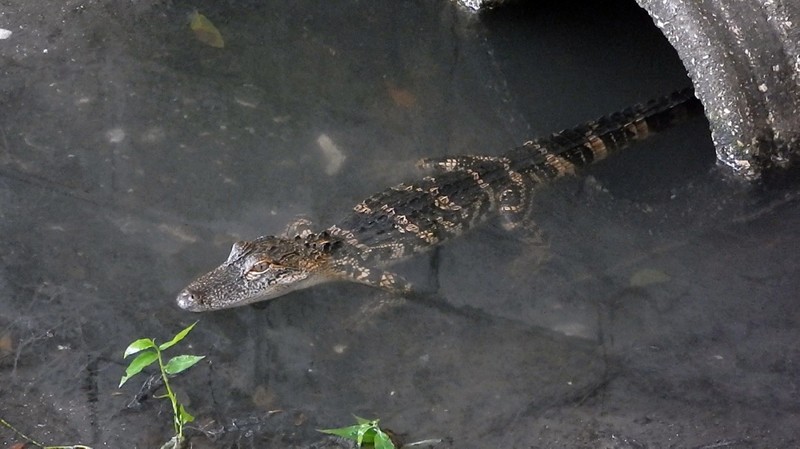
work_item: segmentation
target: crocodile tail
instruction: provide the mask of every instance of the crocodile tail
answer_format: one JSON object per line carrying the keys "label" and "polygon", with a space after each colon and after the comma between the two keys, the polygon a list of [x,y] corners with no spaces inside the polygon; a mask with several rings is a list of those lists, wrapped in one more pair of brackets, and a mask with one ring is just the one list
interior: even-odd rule
{"label": "crocodile tail", "polygon": [[432,170],[438,173],[477,170],[484,173],[490,166],[509,172],[527,173],[536,180],[543,178],[554,178],[573,173],[578,169],[603,159],[609,155],[653,134],[667,129],[703,113],[702,103],[694,96],[693,89],[687,88],[643,104],[636,105],[587,123],[530,141],[499,156],[482,156],[468,155],[433,157],[420,160],[417,164],[419,168]]}
{"label": "crocodile tail", "polygon": [[581,125],[555,133],[550,136],[530,141],[504,155],[512,161],[512,168],[523,171],[537,167],[541,170],[541,164],[550,165],[556,164],[558,169],[549,171],[550,176],[559,176],[603,159],[612,153],[644,139],[653,134],[662,131],[703,113],[702,105],[694,95],[693,89],[687,88],[644,104],[640,104]]}

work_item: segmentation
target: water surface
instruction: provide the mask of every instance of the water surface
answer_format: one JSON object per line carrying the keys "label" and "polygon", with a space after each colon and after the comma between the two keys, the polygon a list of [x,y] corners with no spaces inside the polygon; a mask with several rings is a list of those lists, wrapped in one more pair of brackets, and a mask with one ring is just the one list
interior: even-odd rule
{"label": "water surface", "polygon": [[[421,285],[418,294],[401,299],[358,285],[326,285],[289,295],[259,309],[248,307],[197,315],[178,310],[173,297],[190,279],[223,261],[234,240],[278,233],[298,214],[326,227],[363,198],[390,185],[419,176],[413,165],[419,157],[447,154],[496,154],[531,139],[688,85],[681,62],[644,13],[625,1],[592,7],[541,3],[472,17],[447,2],[172,2],[80,6],[25,4],[0,16],[13,37],[0,43],[2,66],[0,128],[0,367],[0,416],[42,441],[108,447],[156,447],[170,436],[169,407],[152,399],[127,409],[139,383],[115,389],[124,368],[121,353],[129,342],[144,335],[164,339],[199,318],[184,351],[207,355],[207,360],[173,382],[207,437],[194,435],[197,447],[309,447],[321,438],[313,429],[350,424],[353,415],[376,417],[409,440],[447,438],[439,447],[791,447],[797,444],[800,304],[796,253],[800,217],[795,190],[761,189],[735,182],[716,169],[706,122],[697,119],[541,192],[535,201],[546,242],[537,246],[490,225],[398,268]],[[226,47],[214,49],[194,39],[186,18],[197,8],[221,30]],[[329,139],[345,156],[339,167],[320,150],[320,139]],[[3,428],[0,441],[8,447],[16,438]]]}

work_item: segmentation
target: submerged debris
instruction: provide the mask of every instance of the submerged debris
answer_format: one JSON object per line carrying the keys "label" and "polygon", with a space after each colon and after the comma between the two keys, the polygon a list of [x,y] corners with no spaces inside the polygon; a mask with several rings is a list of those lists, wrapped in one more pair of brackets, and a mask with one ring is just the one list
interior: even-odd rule
{"label": "submerged debris", "polygon": [[415,95],[410,90],[398,87],[391,83],[387,83],[387,90],[390,97],[395,105],[404,109],[409,109],[416,105],[417,99]]}
{"label": "submerged debris", "polygon": [[668,282],[672,278],[667,274],[660,270],[649,268],[645,268],[635,272],[631,277],[629,281],[631,287],[646,287],[646,286]]}
{"label": "submerged debris", "polygon": [[337,147],[330,137],[323,133],[318,137],[317,142],[321,151],[326,161],[325,173],[330,176],[334,175],[339,172],[346,158],[345,154]]}

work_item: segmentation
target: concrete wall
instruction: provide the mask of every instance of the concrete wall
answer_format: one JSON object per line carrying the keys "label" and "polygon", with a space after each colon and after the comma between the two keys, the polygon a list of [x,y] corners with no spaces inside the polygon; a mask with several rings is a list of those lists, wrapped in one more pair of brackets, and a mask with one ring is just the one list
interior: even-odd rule
{"label": "concrete wall", "polygon": [[702,101],[709,119],[719,161],[746,179],[756,179],[765,169],[786,168],[800,161],[800,3],[795,0],[718,0],[692,1],[670,0],[638,0],[639,5],[647,11],[679,54],[693,81],[697,95]]}

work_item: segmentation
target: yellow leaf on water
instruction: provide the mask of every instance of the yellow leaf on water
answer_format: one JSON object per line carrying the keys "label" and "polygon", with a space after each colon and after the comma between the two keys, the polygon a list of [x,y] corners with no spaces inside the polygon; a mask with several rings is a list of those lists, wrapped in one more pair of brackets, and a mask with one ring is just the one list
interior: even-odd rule
{"label": "yellow leaf on water", "polygon": [[190,16],[190,27],[194,33],[196,39],[214,48],[224,48],[224,41],[222,36],[212,22],[203,15],[196,11],[194,11]]}

